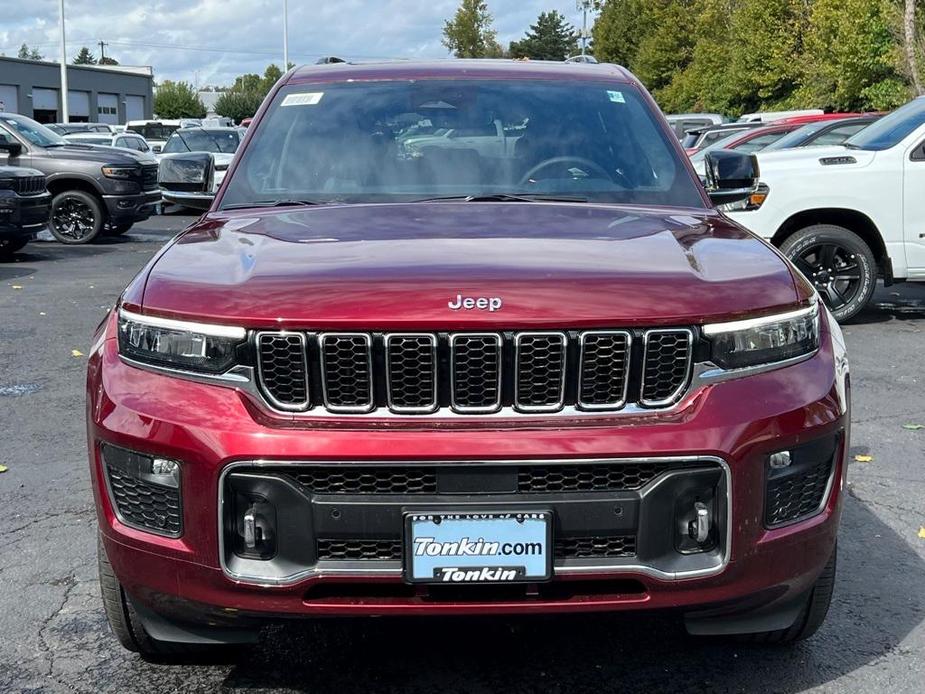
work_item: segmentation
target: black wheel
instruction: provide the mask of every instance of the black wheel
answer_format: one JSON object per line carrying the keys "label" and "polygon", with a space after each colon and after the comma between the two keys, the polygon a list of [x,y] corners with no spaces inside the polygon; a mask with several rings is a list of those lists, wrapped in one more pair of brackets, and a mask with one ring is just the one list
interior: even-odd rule
{"label": "black wheel", "polygon": [[131,229],[134,223],[132,222],[114,224],[108,224],[106,227],[106,234],[114,236],[123,235]]}
{"label": "black wheel", "polygon": [[837,545],[828,562],[814,584],[806,605],[791,627],[780,630],[743,635],[737,639],[752,643],[775,644],[785,644],[800,641],[811,637],[819,628],[825,620],[830,604],[834,588],[837,560]]}
{"label": "black wheel", "polygon": [[88,243],[98,236],[104,225],[105,217],[101,202],[93,196],[82,191],[73,190],[61,192],[53,197],[49,229],[58,241],[67,244],[83,244]]}
{"label": "black wheel", "polygon": [[861,311],[870,299],[876,287],[877,271],[876,261],[870,247],[858,235],[847,229],[836,225],[820,224],[801,229],[786,239],[780,249],[814,286],[837,320],[847,321]]}
{"label": "black wheel", "polygon": [[0,260],[7,260],[12,258],[14,254],[26,246],[29,240],[30,239],[0,239]]}
{"label": "black wheel", "polygon": [[98,567],[101,592],[106,617],[112,631],[122,646],[130,651],[138,653],[147,659],[158,661],[171,660],[214,653],[218,647],[199,644],[168,642],[154,639],[145,630],[139,617],[114,574],[103,545],[102,540],[98,538]]}

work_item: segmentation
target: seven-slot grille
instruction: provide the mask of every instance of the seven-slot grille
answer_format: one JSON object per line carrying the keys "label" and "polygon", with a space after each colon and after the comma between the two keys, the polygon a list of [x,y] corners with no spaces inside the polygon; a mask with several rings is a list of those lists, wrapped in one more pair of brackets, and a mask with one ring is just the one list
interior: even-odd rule
{"label": "seven-slot grille", "polygon": [[652,408],[669,406],[679,399],[690,382],[694,343],[691,329],[661,329],[645,331],[616,330],[507,332],[503,333],[335,333],[259,332],[256,338],[257,370],[260,388],[272,408],[300,413],[321,405],[331,413],[364,414],[383,408],[398,414],[425,415],[448,409],[460,414],[490,414],[509,408],[522,413],[556,412],[568,406],[582,410],[618,411],[629,403]]}
{"label": "seven-slot grille", "polygon": [[26,176],[13,179],[14,189],[21,195],[36,195],[45,192],[46,188],[46,180],[44,176]]}

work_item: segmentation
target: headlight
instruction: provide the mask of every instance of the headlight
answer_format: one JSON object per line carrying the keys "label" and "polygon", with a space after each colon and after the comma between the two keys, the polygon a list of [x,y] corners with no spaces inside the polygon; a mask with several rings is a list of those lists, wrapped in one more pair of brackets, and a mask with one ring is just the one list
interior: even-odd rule
{"label": "headlight", "polygon": [[775,363],[812,353],[819,348],[819,324],[818,305],[782,314],[733,322],[704,325],[703,332],[712,344],[712,361],[722,368],[733,369]]}
{"label": "headlight", "polygon": [[134,177],[139,175],[138,167],[128,166],[107,165],[101,168],[103,175],[109,178],[117,178],[122,179]]}
{"label": "headlight", "polygon": [[751,211],[759,209],[768,197],[770,191],[768,186],[764,183],[760,183],[755,191],[747,198],[736,202],[718,206],[719,210],[724,212]]}
{"label": "headlight", "polygon": [[246,340],[246,331],[243,327],[225,326],[186,322],[136,314],[120,309],[118,336],[120,353],[126,357],[140,362],[192,371],[211,373],[221,373],[234,364],[236,348]]}

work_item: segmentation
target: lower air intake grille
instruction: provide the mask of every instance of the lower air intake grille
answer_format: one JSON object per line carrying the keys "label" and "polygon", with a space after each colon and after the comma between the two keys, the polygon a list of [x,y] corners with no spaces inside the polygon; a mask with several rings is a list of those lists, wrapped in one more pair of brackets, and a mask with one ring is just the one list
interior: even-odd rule
{"label": "lower air intake grille", "polygon": [[307,467],[292,475],[298,483],[317,494],[433,494],[437,492],[437,477],[435,468],[407,467],[381,468],[375,467],[341,467]]}
{"label": "lower air intake grille", "polygon": [[779,525],[812,515],[820,509],[830,477],[832,460],[820,462],[804,471],[775,480],[769,480],[767,491],[767,506],[766,521],[769,526]]}
{"label": "lower air intake grille", "polygon": [[112,465],[106,465],[110,490],[119,515],[128,524],[149,529],[162,534],[179,535],[182,529],[180,495],[179,490],[145,482]]}
{"label": "lower air intake grille", "polygon": [[523,466],[518,469],[518,492],[523,493],[595,492],[600,491],[635,490],[640,488],[670,467],[668,463],[630,463],[626,464],[587,464],[579,465]]}
{"label": "lower air intake grille", "polygon": [[631,557],[636,555],[636,536],[592,536],[591,537],[569,538],[563,538],[555,541],[555,557],[560,558],[608,558]]}
{"label": "lower air intake grille", "polygon": [[317,539],[317,556],[319,560],[346,561],[377,560],[400,560],[402,556],[402,544],[400,540],[333,539]]}

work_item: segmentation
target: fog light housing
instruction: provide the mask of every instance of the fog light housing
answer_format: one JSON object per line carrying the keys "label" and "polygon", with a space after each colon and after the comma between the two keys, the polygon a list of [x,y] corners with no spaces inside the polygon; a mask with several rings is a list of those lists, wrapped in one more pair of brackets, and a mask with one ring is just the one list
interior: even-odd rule
{"label": "fog light housing", "polygon": [[781,469],[789,467],[791,464],[792,460],[790,451],[780,451],[770,455],[769,460],[769,467],[772,469]]}
{"label": "fog light housing", "polygon": [[181,465],[175,460],[147,455],[110,445],[103,444],[101,450],[106,484],[113,510],[121,523],[140,530],[170,537],[178,537],[182,534]]}

